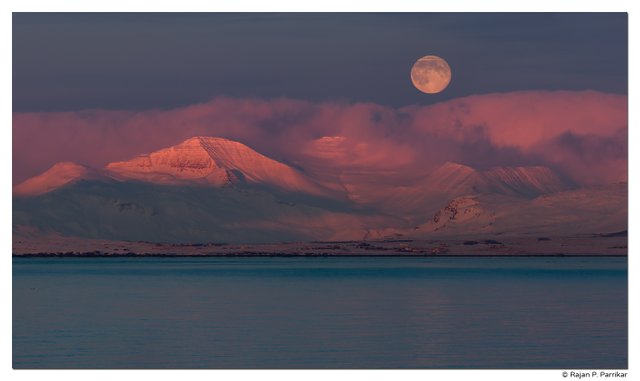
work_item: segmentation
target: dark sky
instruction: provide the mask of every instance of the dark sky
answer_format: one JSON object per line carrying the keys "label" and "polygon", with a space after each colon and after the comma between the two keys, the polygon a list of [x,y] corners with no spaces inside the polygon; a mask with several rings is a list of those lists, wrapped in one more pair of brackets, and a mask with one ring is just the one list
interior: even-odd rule
{"label": "dark sky", "polygon": [[[284,97],[315,101],[373,102],[393,107],[414,104],[428,104],[467,95],[522,90],[592,90],[627,94],[627,13],[427,13],[363,14],[309,13],[261,14],[205,13],[153,14],[13,13],[13,111],[66,111],[92,108],[127,109],[171,108],[205,101],[217,96],[273,98]],[[417,58],[431,53],[448,60],[454,76],[448,89],[437,95],[425,95],[414,89],[409,80],[410,68]]]}

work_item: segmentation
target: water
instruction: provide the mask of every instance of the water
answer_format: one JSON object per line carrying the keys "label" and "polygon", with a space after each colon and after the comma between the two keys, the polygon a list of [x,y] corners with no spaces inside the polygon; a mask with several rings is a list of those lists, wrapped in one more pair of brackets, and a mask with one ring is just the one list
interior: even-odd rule
{"label": "water", "polygon": [[627,368],[627,258],[331,258],[13,258],[13,368],[526,368]]}

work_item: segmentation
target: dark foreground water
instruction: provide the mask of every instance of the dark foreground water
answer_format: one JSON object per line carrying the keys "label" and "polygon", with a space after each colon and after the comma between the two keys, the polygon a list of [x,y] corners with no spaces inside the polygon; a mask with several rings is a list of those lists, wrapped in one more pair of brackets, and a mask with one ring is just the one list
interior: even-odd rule
{"label": "dark foreground water", "polygon": [[52,258],[13,258],[13,364],[15,368],[572,368],[627,368],[627,258]]}

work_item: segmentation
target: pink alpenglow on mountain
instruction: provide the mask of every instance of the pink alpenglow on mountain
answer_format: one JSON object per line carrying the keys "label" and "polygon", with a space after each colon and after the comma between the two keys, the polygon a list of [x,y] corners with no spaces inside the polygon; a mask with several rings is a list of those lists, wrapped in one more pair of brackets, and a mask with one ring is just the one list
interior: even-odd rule
{"label": "pink alpenglow on mountain", "polygon": [[47,193],[73,183],[82,178],[97,178],[114,180],[122,182],[129,181],[138,181],[161,185],[194,185],[219,187],[239,183],[260,184],[270,186],[291,192],[297,192],[319,196],[330,195],[334,193],[320,185],[299,170],[265,156],[241,143],[221,138],[211,137],[193,137],[177,145],[139,156],[127,161],[109,163],[101,171],[91,171],[81,165],[69,162],[58,163],[45,172],[18,184],[13,190],[15,196],[34,196]]}
{"label": "pink alpenglow on mountain", "polygon": [[106,169],[117,177],[161,184],[207,184],[215,186],[222,186],[243,181],[274,186],[290,191],[318,194],[323,194],[325,190],[298,170],[263,155],[241,143],[221,138],[197,136],[186,140],[182,143],[125,161],[107,164]]}
{"label": "pink alpenglow on mountain", "polygon": [[56,164],[40,175],[30,178],[14,187],[12,192],[16,196],[37,196],[51,191],[74,182],[87,176],[90,172],[86,167],[72,162],[61,162]]}
{"label": "pink alpenglow on mountain", "polygon": [[569,186],[558,177],[551,169],[542,166],[520,167],[496,167],[483,171],[478,171],[470,167],[458,163],[448,162],[432,172],[423,182],[421,186],[446,193],[452,196],[479,193],[493,193],[506,195],[527,196],[534,196],[567,190]]}
{"label": "pink alpenglow on mountain", "polygon": [[[82,165],[66,162],[57,164],[42,174],[27,180],[14,188],[14,223],[19,231],[51,232],[94,239],[196,241],[223,240],[233,242],[253,242],[327,240],[335,239],[354,240],[403,235],[422,238],[445,235],[486,234],[507,234],[595,233],[625,229],[626,217],[624,185],[598,190],[582,188],[563,180],[550,168],[542,166],[512,167],[503,166],[480,170],[454,162],[446,162],[431,172],[399,173],[387,170],[347,165],[332,174],[330,166],[305,172],[265,156],[241,143],[221,138],[197,136],[170,147],[124,161],[111,163],[101,170],[90,170]],[[344,138],[325,139],[325,148],[342,145]],[[340,156],[328,149],[319,156],[331,162]],[[606,209],[607,218],[593,218]],[[597,201],[604,196],[608,203]],[[540,203],[547,199],[551,204]]]}

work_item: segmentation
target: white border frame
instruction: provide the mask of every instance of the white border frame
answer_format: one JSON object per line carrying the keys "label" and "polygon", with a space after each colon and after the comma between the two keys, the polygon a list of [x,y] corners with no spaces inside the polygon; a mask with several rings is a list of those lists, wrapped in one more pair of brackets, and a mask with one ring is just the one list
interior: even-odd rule
{"label": "white border frame", "polygon": [[386,380],[397,377],[409,380],[451,380],[481,378],[491,378],[497,380],[562,380],[562,370],[432,370],[384,371],[365,370],[305,371],[244,371],[217,370],[197,371],[182,370],[168,371],[151,370],[137,371],[114,370],[106,371],[12,371],[11,337],[11,219],[11,191],[11,129],[12,121],[11,54],[12,12],[253,12],[544,12],[629,12],[629,166],[629,232],[629,295],[629,380],[637,370],[638,326],[631,323],[640,321],[638,313],[638,283],[637,279],[638,261],[635,257],[639,241],[635,230],[639,207],[634,196],[639,194],[637,166],[638,152],[632,149],[640,141],[634,128],[639,115],[632,101],[637,100],[638,80],[633,69],[639,67],[637,58],[638,24],[637,1],[631,0],[516,0],[450,0],[446,1],[404,0],[327,0],[320,2],[297,0],[253,0],[221,1],[185,0],[176,1],[160,0],[114,0],[110,1],[48,0],[7,0],[0,2],[1,80],[2,127],[0,131],[2,144],[1,175],[5,185],[1,188],[3,206],[1,234],[4,254],[1,272],[2,309],[0,335],[0,374],[17,379],[86,380],[110,380],[115,377],[134,378],[175,379],[176,377],[210,381],[212,377],[232,380],[260,378],[297,381],[301,378],[312,380],[363,378],[369,380]]}

